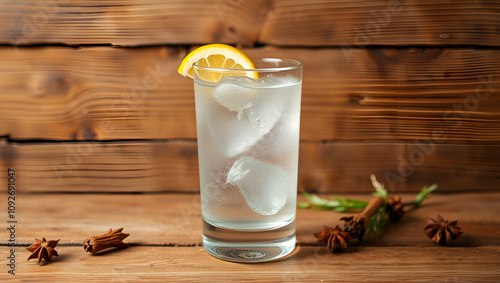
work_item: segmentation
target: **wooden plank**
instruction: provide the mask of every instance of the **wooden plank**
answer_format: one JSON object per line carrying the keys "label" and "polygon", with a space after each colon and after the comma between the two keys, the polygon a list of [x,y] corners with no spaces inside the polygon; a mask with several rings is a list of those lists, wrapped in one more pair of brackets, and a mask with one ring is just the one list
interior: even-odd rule
{"label": "wooden plank", "polygon": [[[198,192],[199,185],[196,141],[134,142],[46,143],[8,143],[0,141],[0,171],[4,172],[9,168],[16,170],[19,177],[17,187],[22,192],[148,192],[171,191]],[[461,191],[498,190],[498,181],[500,177],[500,145],[458,145],[398,143],[304,143],[300,144],[299,161],[299,181],[298,188],[318,192],[372,192],[373,188],[369,180],[369,175],[373,173],[392,191],[402,192],[409,191],[418,191],[422,186],[438,183],[442,191],[456,192]],[[7,175],[3,173],[0,177],[0,184],[6,180]]]}
{"label": "wooden plank", "polygon": [[[41,238],[60,239],[61,245],[80,245],[88,237],[101,234],[112,228],[124,227],[124,232],[131,234],[125,241],[134,245],[156,245],[185,246],[202,245],[202,225],[199,194],[174,194],[170,193],[150,194],[30,194],[18,193],[16,197],[16,205],[15,220],[17,221],[16,240],[17,245],[27,245],[34,241],[34,237]],[[356,239],[351,242],[352,247],[362,249],[366,246],[433,246],[433,242],[422,232],[425,225],[425,217],[435,217],[440,213],[446,220],[458,220],[458,225],[465,233],[453,243],[458,247],[498,245],[500,222],[498,218],[500,193],[496,192],[443,194],[436,192],[417,210],[407,212],[403,219],[397,223],[391,223],[379,234],[367,238],[360,244]],[[320,211],[309,209],[297,209],[296,228],[298,245],[317,245],[313,233],[321,231],[324,225],[333,226],[342,224],[339,218],[348,214],[330,211]],[[3,228],[0,232],[0,244],[6,244],[9,237],[9,231]],[[360,195],[342,194],[344,196],[369,200],[370,193]],[[401,194],[404,201],[414,200],[415,194]],[[7,194],[1,194],[0,199],[7,204]],[[7,222],[7,213],[3,213],[1,219]],[[306,199],[299,194],[299,202]],[[321,197],[330,197],[324,193]]]}
{"label": "wooden plank", "polygon": [[[435,133],[442,133],[443,143],[494,143],[500,141],[500,50],[446,49],[350,49],[349,54],[340,49],[265,48],[243,49],[251,58],[268,57],[285,57],[298,59],[304,63],[301,139],[314,141],[335,140],[432,140]],[[196,134],[192,80],[180,77],[175,70],[187,51],[174,47],[159,47],[132,49],[93,47],[75,49],[55,47],[13,49],[0,46],[0,136],[9,136],[14,139],[87,140],[140,139],[194,139]]]}
{"label": "wooden plank", "polygon": [[0,13],[0,43],[18,45],[48,43],[78,45],[83,44],[144,45],[226,42],[250,45],[257,42],[276,45],[311,46],[330,46],[347,45],[361,47],[368,45],[466,45],[499,46],[500,10],[496,1],[473,1],[463,0],[450,2],[446,0],[432,1],[419,0],[407,1],[366,0],[348,1],[332,1],[316,0],[304,2],[295,0],[255,1],[228,0],[210,1],[159,1],[155,0],[118,2],[114,1],[64,1],[6,0]]}
{"label": "wooden plank", "polygon": [[[99,282],[114,280],[135,282],[140,280],[194,281],[210,282],[215,278],[221,282],[229,282],[250,280],[254,282],[326,281],[353,282],[387,282],[388,278],[397,281],[442,281],[491,282],[500,280],[498,265],[500,258],[500,250],[499,246],[466,248],[462,247],[448,248],[426,246],[418,248],[412,247],[362,247],[350,253],[332,255],[317,247],[300,247],[291,256],[284,260],[256,265],[250,264],[236,264],[215,259],[206,253],[202,247],[133,247],[100,256],[85,254],[81,247],[58,247],[60,257],[54,257],[52,262],[38,266],[34,261],[28,262],[22,259],[17,263],[17,272],[14,278],[26,281],[43,279],[51,281],[69,281],[75,278],[88,282]],[[7,253],[7,247],[0,247],[3,255]]]}
{"label": "wooden plank", "polygon": [[[5,278],[27,281],[37,281],[41,279],[52,282],[101,282],[115,280],[126,282],[148,281],[191,282],[212,282],[216,277],[218,282],[250,281],[255,282],[328,282],[332,281],[339,282],[433,281],[452,282],[494,282],[500,279],[498,264],[500,260],[500,250],[499,246],[479,247],[464,247],[446,248],[434,246],[414,247],[361,247],[353,251],[334,255],[326,253],[324,248],[314,247],[300,247],[289,257],[283,260],[255,265],[251,264],[238,264],[219,260],[207,254],[202,247],[135,247],[99,255],[86,254],[81,247],[57,246],[60,257],[54,257],[51,262],[38,265],[32,260],[28,262],[23,258],[30,254],[22,247],[18,247],[18,254],[21,258],[16,263],[16,275],[1,275]],[[8,247],[0,247],[2,254],[8,254]]]}
{"label": "wooden plank", "polygon": [[492,190],[498,190],[498,181],[500,177],[499,165],[500,147],[495,145],[448,145],[431,142],[419,143],[326,143],[322,144],[306,143],[301,144],[299,160],[299,188],[321,192],[366,192],[374,190],[367,178],[371,174],[376,174],[389,190],[394,192],[417,191],[426,185],[436,183],[440,185],[440,190],[452,192],[463,191]]}
{"label": "wooden plank", "polygon": [[353,45],[361,48],[370,45],[477,45],[498,46],[500,42],[498,30],[500,26],[500,8],[497,1],[484,1],[480,3],[475,1],[462,0],[449,2],[445,0],[435,1],[387,1],[383,0],[369,1],[324,1],[320,0],[308,1],[294,0],[290,1],[275,1],[273,8],[268,14],[260,35],[260,41],[270,44],[279,45],[308,46]]}
{"label": "wooden plank", "polygon": [[3,47],[0,57],[2,77],[0,103],[1,135],[9,135],[13,138],[28,139],[32,138],[73,140],[116,139],[194,138],[196,134],[194,115],[194,100],[192,80],[182,78],[176,71],[181,58],[186,55],[185,49],[177,48],[168,48],[122,49],[101,47],[76,49],[46,47],[16,50]]}
{"label": "wooden plank", "polygon": [[[102,192],[161,191],[199,191],[197,152],[196,142],[190,141],[166,142],[154,143],[144,142],[102,143],[98,142],[90,143],[72,143],[32,144],[4,145],[0,151],[3,157],[2,169],[8,167],[15,169],[18,175],[18,190],[23,191],[62,191],[83,192],[87,191]],[[7,176],[1,176],[2,180]]]}
{"label": "wooden plank", "polygon": [[4,44],[22,45],[48,43],[76,45],[87,44],[107,44],[127,46],[170,44],[203,43],[218,42],[252,44],[257,41],[260,28],[269,4],[264,1],[181,1],[177,0],[165,1],[152,0],[140,1],[102,1],[98,0],[88,1],[81,0],[75,1],[59,0],[53,1],[17,0],[6,0],[3,4],[0,14],[0,42]]}

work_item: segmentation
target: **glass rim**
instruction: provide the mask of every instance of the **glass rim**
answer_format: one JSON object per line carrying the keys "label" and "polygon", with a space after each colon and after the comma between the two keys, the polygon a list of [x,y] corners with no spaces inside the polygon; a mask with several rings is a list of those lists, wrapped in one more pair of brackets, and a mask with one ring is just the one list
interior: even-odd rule
{"label": "glass rim", "polygon": [[270,58],[262,58],[254,61],[268,63],[277,62],[287,62],[292,64],[289,66],[284,66],[280,67],[272,66],[263,68],[249,69],[240,69],[218,68],[210,67],[197,65],[197,62],[193,63],[193,68],[195,68],[212,71],[223,72],[278,72],[295,70],[300,68],[304,65],[300,61],[292,59]]}

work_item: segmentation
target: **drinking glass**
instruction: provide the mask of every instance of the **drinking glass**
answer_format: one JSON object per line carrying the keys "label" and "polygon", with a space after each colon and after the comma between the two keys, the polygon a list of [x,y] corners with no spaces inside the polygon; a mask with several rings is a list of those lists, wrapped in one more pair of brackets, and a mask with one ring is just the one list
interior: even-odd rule
{"label": "drinking glass", "polygon": [[208,253],[220,259],[238,262],[261,262],[280,258],[292,252],[295,246],[295,227],[298,163],[301,96],[302,78],[302,64],[296,60],[267,58],[255,62],[257,69],[229,69],[213,68],[194,64],[194,82],[200,185],[201,202],[203,223],[203,246]]}

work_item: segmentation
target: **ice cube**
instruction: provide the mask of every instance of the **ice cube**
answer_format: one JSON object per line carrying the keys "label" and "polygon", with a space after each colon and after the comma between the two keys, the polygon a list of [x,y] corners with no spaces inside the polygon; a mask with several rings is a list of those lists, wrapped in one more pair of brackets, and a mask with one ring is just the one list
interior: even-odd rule
{"label": "ice cube", "polygon": [[260,138],[257,131],[247,119],[238,120],[236,115],[234,113],[227,111],[214,111],[209,113],[207,122],[210,136],[218,151],[223,157],[231,157],[236,156],[246,151],[254,145]]}
{"label": "ice cube", "polygon": [[246,77],[223,77],[219,84],[214,88],[213,95],[219,103],[223,105],[231,111],[238,111],[242,108],[249,108],[245,106],[248,105],[248,101],[255,98],[257,95],[255,88],[261,83],[257,80]]}
{"label": "ice cube", "polygon": [[267,163],[251,157],[243,157],[235,161],[228,173],[227,179],[227,183],[238,187],[248,205],[253,211],[262,215],[274,215],[284,206],[287,196],[287,176],[285,170],[278,166]]}
{"label": "ice cube", "polygon": [[233,157],[246,151],[251,147],[265,135],[269,133],[281,116],[283,109],[283,97],[274,95],[271,90],[264,90],[254,88],[262,84],[258,80],[228,77],[223,79],[213,90],[213,96],[224,108],[220,111],[214,111],[208,115],[208,126],[211,136],[220,152],[227,157]]}

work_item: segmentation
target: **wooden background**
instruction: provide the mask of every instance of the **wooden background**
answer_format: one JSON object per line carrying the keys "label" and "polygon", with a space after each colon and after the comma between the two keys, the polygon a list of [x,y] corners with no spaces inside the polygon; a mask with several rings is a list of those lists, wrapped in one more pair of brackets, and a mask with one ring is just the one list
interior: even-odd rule
{"label": "wooden background", "polygon": [[[2,0],[0,7],[0,172],[11,168],[17,171],[17,191],[22,192],[199,192],[194,108],[193,81],[177,74],[176,70],[183,57],[196,46],[215,42],[233,44],[241,48],[251,57],[281,57],[297,59],[304,63],[299,188],[317,192],[366,192],[372,190],[368,175],[375,172],[391,191],[407,192],[419,190],[425,184],[438,183],[441,192],[498,190],[500,177],[500,1],[441,0],[273,1],[188,1],[132,0],[126,1]],[[6,174],[0,174],[0,184],[6,184]]]}

